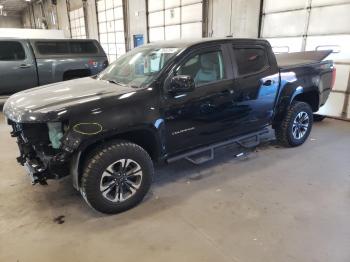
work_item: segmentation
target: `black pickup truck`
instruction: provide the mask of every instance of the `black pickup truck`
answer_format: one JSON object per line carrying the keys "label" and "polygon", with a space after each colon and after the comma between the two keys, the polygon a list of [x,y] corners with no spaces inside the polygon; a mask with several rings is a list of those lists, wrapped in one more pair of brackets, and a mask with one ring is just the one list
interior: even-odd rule
{"label": "black pickup truck", "polygon": [[13,128],[12,136],[17,138],[20,152],[18,162],[25,166],[33,182],[44,184],[47,179],[56,179],[72,174],[73,186],[80,191],[87,203],[96,210],[106,213],[117,213],[136,206],[143,198],[151,186],[154,162],[169,162],[185,158],[197,164],[212,158],[214,148],[232,143],[245,147],[257,146],[260,137],[270,125],[275,129],[276,138],[283,145],[291,147],[303,144],[309,135],[313,124],[313,115],[326,101],[334,83],[335,71],[332,61],[321,61],[330,53],[326,51],[287,54],[275,57],[268,41],[258,39],[203,39],[196,41],[168,41],[150,44],[134,49],[120,58],[97,76],[48,85],[20,92],[10,97],[3,108],[8,122]]}

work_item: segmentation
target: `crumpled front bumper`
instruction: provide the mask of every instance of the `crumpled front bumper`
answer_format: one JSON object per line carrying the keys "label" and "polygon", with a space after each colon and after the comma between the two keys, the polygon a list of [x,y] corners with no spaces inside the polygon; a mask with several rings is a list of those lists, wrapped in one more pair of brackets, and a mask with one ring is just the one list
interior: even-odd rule
{"label": "crumpled front bumper", "polygon": [[[32,184],[40,183],[41,184],[47,184],[46,181],[48,179],[57,179],[65,176],[69,174],[67,162],[69,158],[64,152],[58,151],[53,151],[49,154],[44,150],[38,146],[37,141],[33,143],[32,139],[28,139],[26,136],[26,132],[23,128],[23,124],[18,123],[8,120],[8,124],[12,126],[13,130],[11,133],[11,137],[16,137],[19,150],[20,154],[17,158],[17,162],[21,164],[25,169],[31,180]],[[42,140],[46,141],[38,131],[38,141]]]}
{"label": "crumpled front bumper", "polygon": [[46,182],[45,173],[46,169],[45,168],[40,166],[37,164],[31,162],[31,161],[28,160],[23,164],[26,171],[31,180],[31,182],[33,185],[37,183],[43,184],[47,184]]}

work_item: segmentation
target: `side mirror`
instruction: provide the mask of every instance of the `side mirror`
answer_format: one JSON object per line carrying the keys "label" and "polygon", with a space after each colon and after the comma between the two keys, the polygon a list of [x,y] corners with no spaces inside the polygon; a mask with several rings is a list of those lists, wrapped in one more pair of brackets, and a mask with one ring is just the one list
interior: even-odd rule
{"label": "side mirror", "polygon": [[191,76],[185,75],[178,75],[171,78],[170,85],[168,91],[168,92],[173,94],[180,93],[192,92],[195,88],[195,84],[194,80]]}

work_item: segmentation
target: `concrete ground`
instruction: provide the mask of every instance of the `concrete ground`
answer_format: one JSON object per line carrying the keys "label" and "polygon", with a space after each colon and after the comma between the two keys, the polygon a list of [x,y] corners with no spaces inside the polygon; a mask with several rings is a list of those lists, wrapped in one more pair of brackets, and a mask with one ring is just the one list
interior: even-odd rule
{"label": "concrete ground", "polygon": [[119,215],[107,216],[92,211],[72,188],[70,178],[49,182],[49,186],[31,186],[23,168],[17,164],[15,158],[18,154],[15,141],[9,137],[9,131],[1,114],[0,122],[0,261],[157,261],[192,261],[287,262],[291,261],[320,262],[350,262],[350,123],[328,119],[315,125],[309,140],[301,147],[289,149],[279,148],[271,144],[262,146],[243,160],[234,159],[232,150],[222,150],[215,160],[198,167],[183,161],[157,168],[155,181],[152,189],[142,204],[134,209]]}

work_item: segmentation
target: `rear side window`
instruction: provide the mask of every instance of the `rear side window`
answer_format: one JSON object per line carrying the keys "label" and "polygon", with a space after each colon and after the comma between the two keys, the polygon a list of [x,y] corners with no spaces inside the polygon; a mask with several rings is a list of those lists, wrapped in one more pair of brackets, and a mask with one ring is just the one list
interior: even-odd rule
{"label": "rear side window", "polygon": [[96,45],[92,42],[87,42],[84,41],[80,42],[70,42],[71,52],[71,53],[78,54],[94,54],[98,52]]}
{"label": "rear side window", "polygon": [[69,49],[68,42],[37,42],[36,45],[36,47],[40,54],[52,54],[50,55],[57,54],[65,54],[69,53]]}
{"label": "rear side window", "polygon": [[51,41],[49,42],[45,42],[41,41],[36,43],[36,47],[40,54],[47,55],[51,55],[72,54],[95,54],[99,51],[98,50],[96,46],[93,42],[83,41],[61,41],[55,42]]}
{"label": "rear side window", "polygon": [[238,71],[240,75],[252,74],[261,71],[269,66],[267,56],[265,50],[262,48],[238,48],[234,47],[234,53],[238,68]]}
{"label": "rear side window", "polygon": [[13,61],[24,60],[25,58],[25,52],[23,47],[21,43],[14,41],[0,41],[0,61]]}

